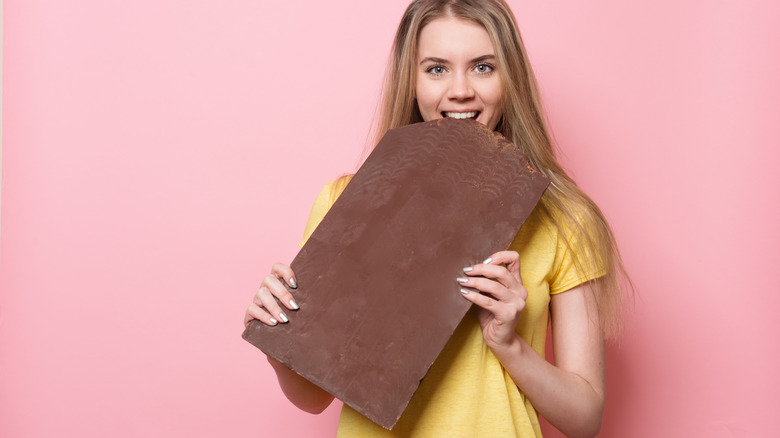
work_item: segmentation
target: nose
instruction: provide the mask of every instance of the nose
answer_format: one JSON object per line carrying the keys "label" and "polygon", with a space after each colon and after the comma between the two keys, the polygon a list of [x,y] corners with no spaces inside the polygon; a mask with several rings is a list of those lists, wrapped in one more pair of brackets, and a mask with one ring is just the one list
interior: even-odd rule
{"label": "nose", "polygon": [[453,76],[448,92],[448,98],[451,100],[461,101],[470,99],[474,97],[474,90],[467,74],[461,73]]}

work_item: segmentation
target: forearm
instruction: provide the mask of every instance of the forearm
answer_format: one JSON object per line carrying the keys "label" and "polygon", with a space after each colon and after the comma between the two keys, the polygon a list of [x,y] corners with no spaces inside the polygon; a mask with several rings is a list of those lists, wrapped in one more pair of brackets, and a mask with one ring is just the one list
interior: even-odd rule
{"label": "forearm", "polygon": [[550,364],[520,337],[516,336],[515,341],[504,347],[492,349],[494,353],[507,371],[515,383],[530,401],[536,410],[548,421],[568,437],[593,437],[600,431],[604,404],[604,396],[603,389],[596,388],[583,377]]}
{"label": "forearm", "polygon": [[268,361],[272,366],[276,373],[279,384],[286,397],[297,407],[302,410],[314,414],[318,414],[325,410],[331,403],[334,398],[332,395],[310,382],[281,363],[268,356]]}

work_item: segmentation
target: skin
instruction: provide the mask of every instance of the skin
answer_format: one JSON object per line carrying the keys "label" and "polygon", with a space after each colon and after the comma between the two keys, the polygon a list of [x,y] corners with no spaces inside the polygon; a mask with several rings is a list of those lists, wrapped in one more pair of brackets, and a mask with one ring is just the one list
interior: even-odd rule
{"label": "skin", "polygon": [[492,43],[484,27],[478,24],[453,18],[435,19],[422,29],[419,36],[415,94],[420,112],[425,121],[442,118],[445,112],[455,112],[459,113],[478,112],[476,120],[494,130],[500,119],[502,111],[502,92],[500,78],[496,71],[496,61]]}
{"label": "skin", "polygon": [[502,251],[492,255],[489,262],[465,268],[468,281],[460,284],[477,289],[482,293],[468,293],[463,296],[479,307],[478,316],[484,340],[518,387],[545,418],[568,437],[593,437],[600,431],[605,396],[604,341],[598,319],[594,290],[598,283],[590,282],[552,296],[550,301],[554,352],[556,365],[551,364],[534,350],[515,330],[528,294],[521,281],[519,254],[514,251]]}
{"label": "skin", "polygon": [[[256,319],[271,327],[284,322],[283,314],[292,313],[295,309],[293,297],[282,284],[282,280],[292,287],[297,281],[294,273],[290,267],[280,263],[273,264],[270,275],[265,277],[247,310],[244,317],[244,326],[248,325],[251,320]],[[266,358],[274,369],[281,388],[289,400],[300,409],[313,414],[321,413],[334,400],[333,396],[302,377],[271,357]],[[281,302],[285,303],[286,309],[282,309],[272,297],[277,296]]]}
{"label": "skin", "polygon": [[[605,397],[605,349],[595,298],[598,282],[590,282],[551,297],[550,301],[555,365],[550,364],[516,333],[516,328],[528,294],[521,281],[519,254],[513,251],[502,251],[494,254],[484,263],[464,268],[464,277],[454,281],[479,291],[462,294],[463,298],[478,306],[478,317],[484,340],[520,389],[531,401],[534,407],[552,424],[569,437],[594,437],[600,429]],[[444,117],[441,112],[479,111],[477,120],[494,130],[501,116],[501,86],[492,45],[485,29],[471,22],[446,17],[432,21],[420,33],[416,94],[421,114],[426,121]],[[294,319],[295,299],[282,284],[283,280],[292,287],[297,281],[294,273],[287,265],[276,263],[265,278],[245,314],[244,323],[257,319],[270,326]],[[333,396],[312,384],[273,359],[268,358],[288,399],[301,409],[311,413],[320,413],[332,402]],[[274,299],[275,295],[286,307],[282,309]]]}

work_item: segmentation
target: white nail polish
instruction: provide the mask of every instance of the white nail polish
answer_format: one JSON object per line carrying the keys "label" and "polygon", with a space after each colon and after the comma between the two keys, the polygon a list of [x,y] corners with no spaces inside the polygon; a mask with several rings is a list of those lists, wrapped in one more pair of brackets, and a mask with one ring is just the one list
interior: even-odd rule
{"label": "white nail polish", "polygon": [[460,283],[465,283],[469,281],[469,279],[467,278],[460,277],[456,278],[456,281]]}
{"label": "white nail polish", "polygon": [[279,322],[276,319],[272,318],[271,317],[270,321],[272,325],[275,325]]}
{"label": "white nail polish", "polygon": [[469,291],[465,289],[462,289],[461,287],[460,292],[464,295],[468,295],[469,293]]}
{"label": "white nail polish", "polygon": [[491,258],[493,257],[490,257],[486,259],[481,263],[483,264],[487,264],[491,263],[493,259]]}
{"label": "white nail polish", "polygon": [[294,301],[296,300],[290,300],[289,304],[293,309],[297,310],[299,309],[299,305]]}
{"label": "white nail polish", "polygon": [[471,272],[473,269],[473,267],[464,267],[463,270],[463,272]]}
{"label": "white nail polish", "polygon": [[297,283],[295,279],[291,277],[289,280],[289,284],[291,288],[296,289],[297,287]]}
{"label": "white nail polish", "polygon": [[286,323],[290,321],[289,320],[284,313],[280,313],[279,316],[282,321],[282,322]]}

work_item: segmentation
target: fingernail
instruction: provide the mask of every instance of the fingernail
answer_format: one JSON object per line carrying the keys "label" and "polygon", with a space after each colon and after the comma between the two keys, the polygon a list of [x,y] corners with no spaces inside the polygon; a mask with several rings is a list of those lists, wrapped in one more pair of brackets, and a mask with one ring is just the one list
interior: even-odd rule
{"label": "fingernail", "polygon": [[491,258],[493,257],[490,257],[486,259],[481,263],[483,264],[487,264],[491,263],[493,259]]}
{"label": "fingernail", "polygon": [[464,295],[470,294],[469,293],[469,291],[465,289],[462,289],[461,287],[460,292]]}
{"label": "fingernail", "polygon": [[456,278],[456,281],[460,283],[465,283],[469,281],[469,279],[467,278],[460,277]]}
{"label": "fingernail", "polygon": [[272,325],[275,325],[279,322],[276,319],[272,318],[271,317],[270,321]]}
{"label": "fingernail", "polygon": [[463,270],[463,272],[471,272],[473,269],[473,267],[464,267]]}
{"label": "fingernail", "polygon": [[297,283],[295,279],[291,277],[289,280],[289,284],[291,288],[296,289],[297,287]]}
{"label": "fingernail", "polygon": [[299,308],[298,304],[294,301],[296,300],[290,300],[289,304],[294,310],[298,310]]}
{"label": "fingernail", "polygon": [[284,313],[280,313],[279,316],[282,321],[282,322],[286,323],[290,321],[289,320]]}

